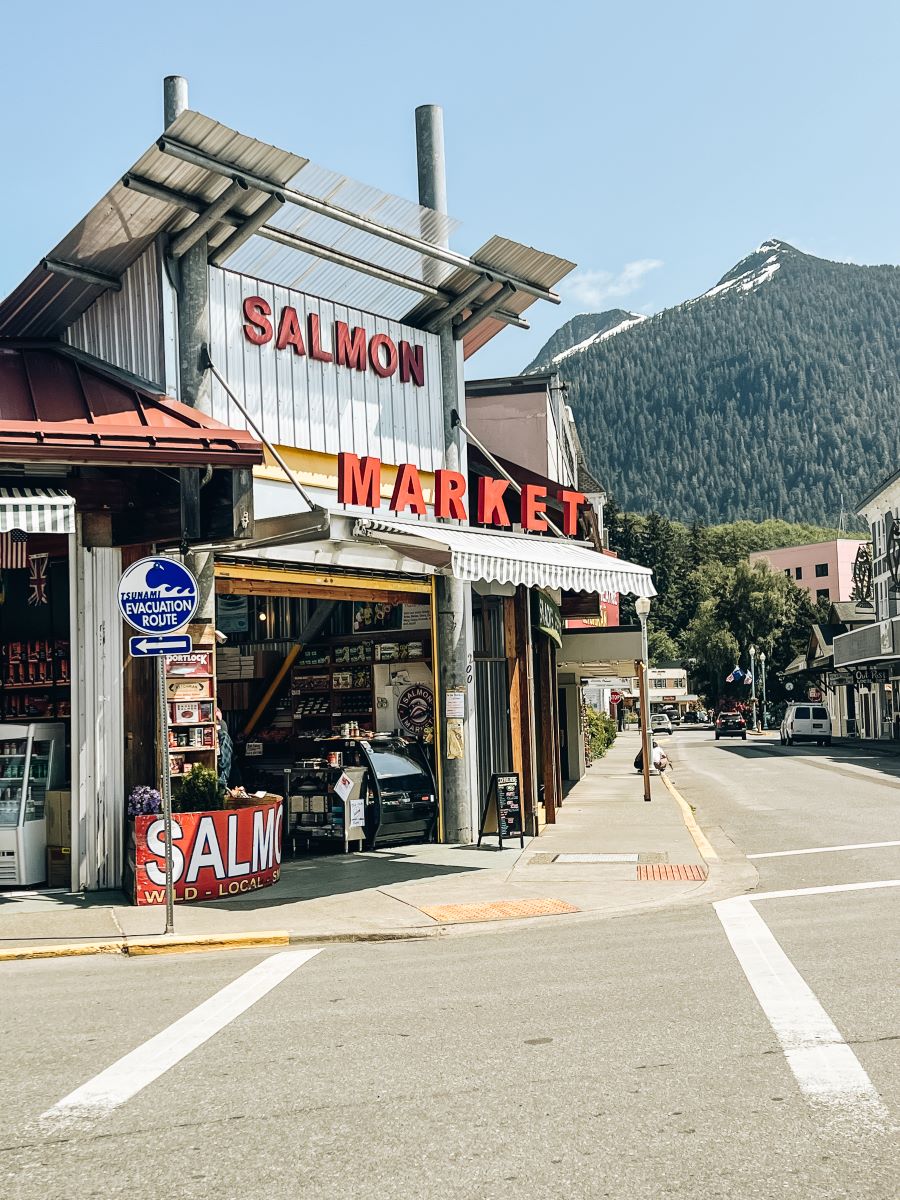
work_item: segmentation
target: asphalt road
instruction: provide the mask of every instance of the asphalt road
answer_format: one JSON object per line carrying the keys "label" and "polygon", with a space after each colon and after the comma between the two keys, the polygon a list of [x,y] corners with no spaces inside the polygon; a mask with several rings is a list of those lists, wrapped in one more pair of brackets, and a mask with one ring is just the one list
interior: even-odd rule
{"label": "asphalt road", "polygon": [[[766,1006],[787,1002],[786,1026],[823,1009],[841,1046],[785,1048],[728,938],[727,920],[740,949],[745,911],[697,904],[593,923],[577,921],[435,942],[329,947],[305,961],[252,952],[144,959],[94,958],[1,965],[0,1192],[18,1200],[130,1196],[257,1198],[585,1197],[877,1198],[897,1195],[900,1076],[897,964],[900,893],[893,887],[774,897],[744,905],[761,918],[786,960],[783,994],[758,981]],[[900,846],[820,853],[820,847],[900,840],[900,758],[880,765],[850,753],[813,748],[783,752],[739,742],[715,744],[709,733],[680,731],[671,739],[675,781],[705,826],[718,826],[748,855],[812,849],[817,853],[752,859],[760,874],[758,894],[892,881],[900,877]],[[95,1089],[93,1108],[55,1106],[152,1037],[153,1045]],[[285,977],[254,1001],[250,990],[277,968]],[[241,1011],[231,1019],[214,995],[240,978],[228,995]],[[115,1092],[145,1083],[125,1100]]]}

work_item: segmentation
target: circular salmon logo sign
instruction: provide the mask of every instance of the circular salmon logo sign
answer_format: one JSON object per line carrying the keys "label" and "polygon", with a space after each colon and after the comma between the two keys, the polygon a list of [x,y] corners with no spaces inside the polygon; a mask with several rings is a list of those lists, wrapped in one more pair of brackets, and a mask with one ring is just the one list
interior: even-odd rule
{"label": "circular salmon logo sign", "polygon": [[432,690],[423,684],[412,684],[402,692],[397,701],[397,721],[403,729],[415,735],[420,735],[434,723],[434,699]]}

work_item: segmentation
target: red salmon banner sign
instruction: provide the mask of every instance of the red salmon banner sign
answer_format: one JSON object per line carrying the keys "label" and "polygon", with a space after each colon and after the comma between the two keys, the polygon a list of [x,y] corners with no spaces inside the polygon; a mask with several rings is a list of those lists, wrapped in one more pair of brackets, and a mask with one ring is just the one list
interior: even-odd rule
{"label": "red salmon banner sign", "polygon": [[[252,807],[223,811],[179,813],[173,815],[173,876],[176,901],[199,901],[232,897],[277,883],[280,874],[283,808],[281,800]],[[135,817],[135,902],[139,905],[163,904],[165,900],[165,843],[163,818],[159,814]]]}

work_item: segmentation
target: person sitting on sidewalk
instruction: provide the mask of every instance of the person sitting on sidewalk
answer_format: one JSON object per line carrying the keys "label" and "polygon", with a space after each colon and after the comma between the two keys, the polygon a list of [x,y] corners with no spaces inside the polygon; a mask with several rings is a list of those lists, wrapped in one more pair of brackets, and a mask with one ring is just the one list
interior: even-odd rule
{"label": "person sitting on sidewalk", "polygon": [[[661,774],[669,765],[669,761],[665,753],[654,739],[652,742],[651,757],[651,767]],[[639,774],[643,769],[643,745],[634,759],[634,767]]]}

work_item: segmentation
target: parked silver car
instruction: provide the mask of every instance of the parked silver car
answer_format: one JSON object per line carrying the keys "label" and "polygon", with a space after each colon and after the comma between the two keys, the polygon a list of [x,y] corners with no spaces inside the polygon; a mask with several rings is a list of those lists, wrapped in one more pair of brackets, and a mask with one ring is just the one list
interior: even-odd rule
{"label": "parked silver car", "polygon": [[673,731],[672,723],[668,715],[661,713],[657,714],[651,714],[650,723],[651,732],[655,734],[665,734],[672,735]]}

